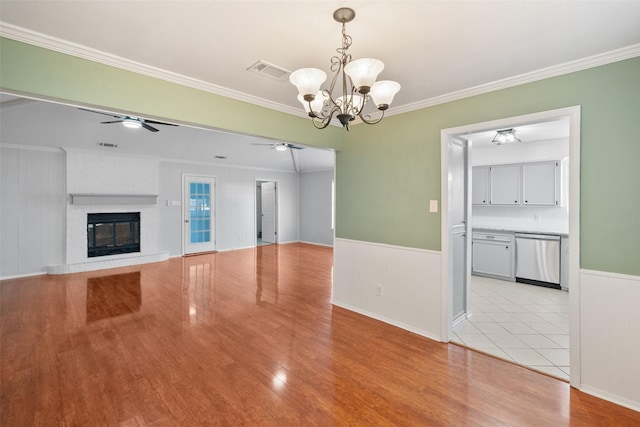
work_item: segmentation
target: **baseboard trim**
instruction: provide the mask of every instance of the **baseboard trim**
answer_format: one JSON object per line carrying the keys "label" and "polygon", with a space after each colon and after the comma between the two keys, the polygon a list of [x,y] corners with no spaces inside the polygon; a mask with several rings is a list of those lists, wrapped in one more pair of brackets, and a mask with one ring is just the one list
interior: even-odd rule
{"label": "baseboard trim", "polygon": [[332,305],[342,308],[382,322],[393,326],[416,334],[435,341],[443,342],[440,336],[425,330],[420,329],[379,315],[344,303],[335,301],[332,301]]}
{"label": "baseboard trim", "polygon": [[593,387],[587,386],[580,387],[580,391],[602,399],[633,410],[639,412],[640,412],[640,402],[635,401],[610,393],[604,391]]}
{"label": "baseboard trim", "polygon": [[309,244],[310,245],[321,246],[326,247],[333,248],[333,244],[331,244],[331,245],[314,242],[300,240],[299,243]]}
{"label": "baseboard trim", "polygon": [[36,272],[34,273],[28,273],[15,275],[1,276],[0,277],[0,281],[7,280],[17,279],[45,275],[48,273],[46,272]]}

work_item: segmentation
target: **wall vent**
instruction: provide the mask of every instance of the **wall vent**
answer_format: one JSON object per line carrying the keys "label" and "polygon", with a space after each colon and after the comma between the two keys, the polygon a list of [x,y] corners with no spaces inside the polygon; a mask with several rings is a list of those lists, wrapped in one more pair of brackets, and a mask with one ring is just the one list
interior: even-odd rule
{"label": "wall vent", "polygon": [[283,68],[274,65],[262,60],[259,60],[248,68],[246,70],[280,81],[286,81],[291,73],[291,72]]}
{"label": "wall vent", "polygon": [[98,142],[97,145],[102,147],[111,148],[117,148],[118,146],[117,144],[102,142]]}

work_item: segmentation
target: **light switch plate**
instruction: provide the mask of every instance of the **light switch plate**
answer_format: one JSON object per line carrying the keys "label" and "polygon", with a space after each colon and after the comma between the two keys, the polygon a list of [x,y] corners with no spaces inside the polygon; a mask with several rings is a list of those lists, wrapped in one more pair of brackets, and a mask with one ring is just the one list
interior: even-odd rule
{"label": "light switch plate", "polygon": [[437,213],[438,211],[438,200],[430,200],[429,208],[429,212],[432,213]]}

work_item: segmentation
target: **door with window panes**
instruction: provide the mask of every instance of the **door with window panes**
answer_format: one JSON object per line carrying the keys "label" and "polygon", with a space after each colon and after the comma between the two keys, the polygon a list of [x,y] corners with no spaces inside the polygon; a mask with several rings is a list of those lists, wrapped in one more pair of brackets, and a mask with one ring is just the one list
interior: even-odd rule
{"label": "door with window panes", "polygon": [[184,175],[183,206],[183,227],[184,254],[215,251],[215,177],[204,176]]}

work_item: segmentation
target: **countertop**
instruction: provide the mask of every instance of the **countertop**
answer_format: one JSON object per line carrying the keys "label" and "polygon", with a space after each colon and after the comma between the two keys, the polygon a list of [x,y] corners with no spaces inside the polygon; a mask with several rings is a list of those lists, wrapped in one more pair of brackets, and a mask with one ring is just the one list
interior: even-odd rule
{"label": "countertop", "polygon": [[568,236],[568,230],[552,229],[548,229],[525,227],[527,228],[500,226],[495,226],[474,224],[472,227],[473,231],[482,230],[498,232],[526,233],[539,234],[553,235]]}

